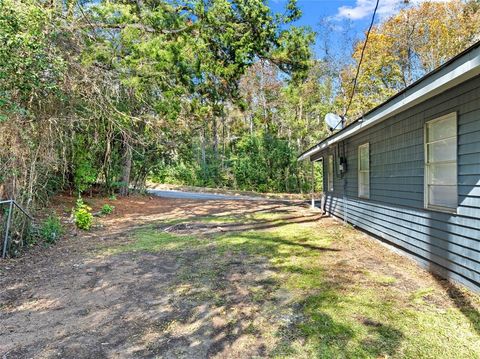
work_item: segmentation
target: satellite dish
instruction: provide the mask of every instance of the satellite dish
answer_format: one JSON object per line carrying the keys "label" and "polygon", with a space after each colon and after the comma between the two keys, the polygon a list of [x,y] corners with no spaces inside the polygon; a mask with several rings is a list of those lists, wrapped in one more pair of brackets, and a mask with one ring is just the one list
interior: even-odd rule
{"label": "satellite dish", "polygon": [[344,129],[343,128],[344,124],[343,118],[340,116],[336,114],[332,113],[327,113],[325,117],[325,121],[331,131]]}

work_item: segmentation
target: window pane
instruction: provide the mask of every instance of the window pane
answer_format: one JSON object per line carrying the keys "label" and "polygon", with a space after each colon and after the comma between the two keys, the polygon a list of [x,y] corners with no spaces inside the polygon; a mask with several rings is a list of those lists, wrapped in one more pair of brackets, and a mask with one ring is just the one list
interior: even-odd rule
{"label": "window pane", "polygon": [[328,190],[331,191],[333,190],[333,157],[331,154],[328,158]]}
{"label": "window pane", "polygon": [[428,162],[434,162],[456,160],[456,138],[451,138],[446,140],[442,140],[438,142],[435,142],[427,145],[428,157]]}
{"label": "window pane", "polygon": [[456,136],[457,131],[456,126],[456,118],[453,116],[440,121],[436,121],[432,123],[428,123],[427,128],[428,139],[427,142],[429,142],[449,137]]}
{"label": "window pane", "polygon": [[368,147],[364,146],[366,147],[361,147],[359,148],[360,156],[360,170],[368,170],[369,163],[368,152]]}
{"label": "window pane", "polygon": [[359,190],[359,196],[364,197],[369,197],[369,172],[359,172],[359,182],[358,186]]}
{"label": "window pane", "polygon": [[429,197],[430,201],[429,204],[432,205],[453,208],[457,208],[457,192],[455,186],[429,186]]}
{"label": "window pane", "polygon": [[455,185],[457,182],[457,166],[456,161],[452,163],[442,164],[432,164],[428,165],[428,184],[441,185]]}
{"label": "window pane", "polygon": [[[454,209],[457,207],[457,162],[457,123],[455,114],[452,114],[445,118],[439,121],[427,122],[426,133],[426,176],[425,180],[427,200],[427,205],[451,208]],[[445,161],[449,163],[440,163]]]}
{"label": "window pane", "polygon": [[369,144],[365,144],[358,147],[358,154],[359,158],[358,165],[358,195],[361,197],[369,198]]}
{"label": "window pane", "polygon": [[363,148],[361,146],[358,148],[359,164],[359,169],[360,171],[363,167],[362,165],[364,162],[364,157]]}
{"label": "window pane", "polygon": [[368,185],[369,183],[369,173],[367,172],[360,172],[359,175],[360,185]]}
{"label": "window pane", "polygon": [[360,185],[359,188],[359,196],[362,197],[369,197],[369,186],[367,185]]}

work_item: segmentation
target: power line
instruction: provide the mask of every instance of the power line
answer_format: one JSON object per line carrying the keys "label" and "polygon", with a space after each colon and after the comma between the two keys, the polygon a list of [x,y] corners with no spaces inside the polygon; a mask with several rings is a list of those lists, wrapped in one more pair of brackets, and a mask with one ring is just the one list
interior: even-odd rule
{"label": "power line", "polygon": [[357,83],[358,78],[361,64],[364,56],[364,52],[369,38],[370,33],[374,23],[376,12],[378,8],[380,0],[377,0],[376,3],[373,13],[370,25],[367,32],[365,41],[362,49],[361,54],[357,68],[356,74],[353,83],[353,87],[351,95],[343,117],[345,117],[351,105],[353,98],[355,94]]}

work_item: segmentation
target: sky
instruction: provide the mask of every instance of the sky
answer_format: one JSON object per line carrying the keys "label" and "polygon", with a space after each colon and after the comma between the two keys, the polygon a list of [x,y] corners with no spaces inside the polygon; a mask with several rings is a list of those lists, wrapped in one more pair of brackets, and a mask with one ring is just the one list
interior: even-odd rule
{"label": "sky", "polygon": [[[300,26],[310,26],[313,30],[317,32],[317,43],[314,50],[317,57],[320,58],[324,56],[326,47],[324,45],[327,40],[330,51],[334,53],[338,56],[347,56],[351,51],[354,42],[362,38],[370,23],[376,0],[298,0],[298,5],[303,13],[302,18],[293,25]],[[404,4],[404,0],[380,0],[376,16],[376,23],[399,11]],[[269,4],[274,12],[283,13],[288,0],[269,0]],[[411,5],[417,4],[425,0],[408,0]],[[328,22],[328,27],[322,26],[319,24]]]}

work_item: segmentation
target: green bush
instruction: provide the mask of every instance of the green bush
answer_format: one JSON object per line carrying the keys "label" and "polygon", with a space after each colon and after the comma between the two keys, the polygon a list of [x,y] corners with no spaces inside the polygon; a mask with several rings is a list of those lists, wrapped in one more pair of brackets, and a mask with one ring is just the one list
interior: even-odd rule
{"label": "green bush", "polygon": [[150,180],[156,183],[176,184],[181,185],[197,185],[199,180],[198,174],[200,167],[191,163],[187,163],[183,162],[168,164],[163,164],[159,165],[154,169],[149,177]]}
{"label": "green bush", "polygon": [[60,219],[54,215],[50,215],[42,224],[40,228],[40,236],[45,242],[49,243],[53,243],[60,238],[63,233],[63,228]]}
{"label": "green bush", "polygon": [[93,223],[93,216],[91,212],[91,208],[83,202],[82,198],[78,198],[76,204],[76,205],[73,211],[73,215],[75,224],[77,228],[84,230],[89,230]]}
{"label": "green bush", "polygon": [[112,206],[108,204],[104,204],[101,209],[101,214],[103,215],[107,215],[112,213],[115,208],[115,206]]}

